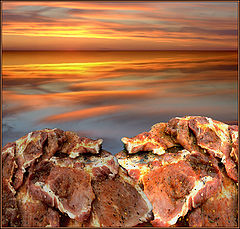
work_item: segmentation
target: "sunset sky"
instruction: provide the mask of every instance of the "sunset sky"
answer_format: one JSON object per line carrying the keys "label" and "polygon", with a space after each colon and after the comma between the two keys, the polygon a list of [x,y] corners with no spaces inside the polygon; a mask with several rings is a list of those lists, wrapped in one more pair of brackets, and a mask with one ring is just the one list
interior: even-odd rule
{"label": "sunset sky", "polygon": [[3,50],[183,50],[237,50],[237,10],[238,6],[236,1],[222,2],[149,2],[131,2],[97,1],[53,2],[49,1],[45,2],[19,2],[3,2],[2,6],[3,10]]}

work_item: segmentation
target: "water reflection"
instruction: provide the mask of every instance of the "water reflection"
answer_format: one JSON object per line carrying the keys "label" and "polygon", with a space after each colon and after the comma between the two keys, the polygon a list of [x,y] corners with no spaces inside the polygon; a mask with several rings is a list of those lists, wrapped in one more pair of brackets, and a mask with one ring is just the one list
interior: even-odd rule
{"label": "water reflection", "polygon": [[81,135],[95,138],[100,137],[104,139],[104,147],[114,153],[118,152],[122,147],[120,140],[121,136],[132,136],[141,131],[148,130],[152,124],[161,121],[168,121],[171,117],[189,115],[205,115],[223,121],[237,121],[237,52],[157,52],[92,52],[3,52],[3,145],[20,137],[28,132],[38,129],[59,127],[63,129],[76,131]]}

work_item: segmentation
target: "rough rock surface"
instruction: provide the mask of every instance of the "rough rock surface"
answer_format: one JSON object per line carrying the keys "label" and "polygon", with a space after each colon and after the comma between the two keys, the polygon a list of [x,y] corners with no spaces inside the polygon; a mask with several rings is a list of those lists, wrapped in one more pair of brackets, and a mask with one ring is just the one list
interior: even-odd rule
{"label": "rough rock surface", "polygon": [[149,132],[141,133],[132,138],[123,137],[121,141],[125,144],[125,149],[116,155],[121,166],[125,168],[130,176],[137,181],[144,191],[153,206],[154,220],[150,221],[153,226],[217,226],[237,226],[237,194],[238,188],[237,184],[238,178],[238,126],[231,126],[224,123],[200,116],[187,116],[182,118],[173,118],[167,123],[159,123],[154,125]]}
{"label": "rough rock surface", "polygon": [[32,132],[15,141],[4,146],[2,150],[2,226],[7,227],[110,227],[154,226],[160,227],[173,226],[208,227],[238,227],[238,161],[239,155],[238,126],[230,125],[201,116],[187,116],[180,118],[173,118],[167,123],[158,123],[152,126],[149,132],[141,133],[132,138],[125,137],[121,138],[126,148],[115,156],[102,149],[102,139],[93,140],[85,137],[81,138],[72,132],[58,129],[45,129]]}
{"label": "rough rock surface", "polygon": [[8,144],[3,148],[2,153],[3,185],[2,226],[42,227],[77,226],[79,227],[86,226],[96,227],[115,226],[121,227],[126,226],[134,226],[152,219],[152,206],[144,193],[138,185],[127,173],[124,169],[120,167],[116,158],[109,153],[101,149],[102,139],[94,140],[87,138],[80,138],[75,133],[58,129],[45,129],[30,133],[14,142]]}
{"label": "rough rock surface", "polygon": [[206,227],[230,227],[237,226],[238,206],[238,195],[236,183],[226,175],[226,172],[222,170],[222,178],[223,176],[221,187],[219,191],[200,206],[189,213],[187,217],[189,226]]}

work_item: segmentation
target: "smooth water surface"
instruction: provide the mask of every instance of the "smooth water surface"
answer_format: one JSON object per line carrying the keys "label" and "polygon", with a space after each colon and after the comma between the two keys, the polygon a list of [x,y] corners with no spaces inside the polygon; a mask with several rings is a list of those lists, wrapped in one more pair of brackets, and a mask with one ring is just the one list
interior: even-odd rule
{"label": "smooth water surface", "polygon": [[228,122],[237,121],[237,52],[225,51],[212,52],[208,51],[116,51],[68,51],[64,52],[56,51],[23,52],[5,51],[3,55],[3,122],[2,141],[4,145],[10,141],[14,141],[29,132],[45,128],[56,128],[75,131],[81,136],[104,139],[103,148],[115,154],[123,148],[120,139],[125,136],[131,137],[141,132],[149,130],[152,125],[158,122],[166,122],[174,116],[199,115],[207,116],[220,121]]}

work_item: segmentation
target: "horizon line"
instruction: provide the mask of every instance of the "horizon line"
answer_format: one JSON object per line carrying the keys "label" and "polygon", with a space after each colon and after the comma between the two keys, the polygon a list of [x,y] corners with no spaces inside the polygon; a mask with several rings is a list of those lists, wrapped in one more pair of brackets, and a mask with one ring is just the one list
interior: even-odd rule
{"label": "horizon line", "polygon": [[106,50],[106,49],[86,50],[81,49],[77,50],[58,50],[60,49],[52,50],[45,50],[47,49],[39,50],[22,50],[6,49],[2,49],[3,53],[5,51],[31,51],[35,52],[40,51],[74,51],[94,51],[92,52],[101,51],[132,51],[238,51],[238,49],[221,49],[223,50],[217,49],[191,49],[193,50],[185,49],[168,49],[170,50],[161,49],[157,50],[159,49],[139,50],[140,49],[132,50],[134,49],[119,50]]}

